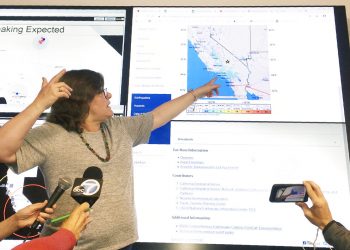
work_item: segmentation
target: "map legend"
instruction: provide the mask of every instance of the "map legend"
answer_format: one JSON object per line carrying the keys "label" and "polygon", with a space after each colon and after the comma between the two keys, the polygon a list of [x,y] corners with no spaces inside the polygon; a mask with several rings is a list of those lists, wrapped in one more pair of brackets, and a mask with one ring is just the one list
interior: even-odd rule
{"label": "map legend", "polygon": [[205,113],[232,114],[271,114],[271,105],[269,104],[244,104],[246,105],[238,104],[216,103],[215,104],[199,103],[195,103],[189,107],[186,111],[187,114],[196,113]]}

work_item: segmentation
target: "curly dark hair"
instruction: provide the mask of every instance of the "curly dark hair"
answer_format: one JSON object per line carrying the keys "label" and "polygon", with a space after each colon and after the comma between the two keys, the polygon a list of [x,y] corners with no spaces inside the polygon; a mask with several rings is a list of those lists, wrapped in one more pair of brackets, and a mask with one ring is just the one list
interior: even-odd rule
{"label": "curly dark hair", "polygon": [[89,111],[89,103],[93,100],[94,96],[102,92],[104,88],[104,80],[102,74],[91,70],[83,69],[81,70],[74,70],[68,71],[63,75],[59,81],[64,82],[72,88],[73,90],[70,98],[62,98],[56,101],[51,107],[51,111],[46,120],[53,123],[60,125],[68,131],[74,131],[81,134],[82,130],[81,125],[87,116]]}

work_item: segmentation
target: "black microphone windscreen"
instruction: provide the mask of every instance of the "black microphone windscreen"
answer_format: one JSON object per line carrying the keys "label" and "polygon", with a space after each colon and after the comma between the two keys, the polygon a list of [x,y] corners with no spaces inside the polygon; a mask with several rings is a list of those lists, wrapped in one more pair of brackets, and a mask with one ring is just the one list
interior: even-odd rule
{"label": "black microphone windscreen", "polygon": [[58,186],[62,189],[65,190],[69,189],[72,185],[72,182],[70,178],[68,177],[63,177],[61,178],[60,178],[58,182]]}
{"label": "black microphone windscreen", "polygon": [[83,175],[83,178],[88,179],[102,179],[103,177],[103,176],[102,172],[100,168],[95,166],[90,166],[92,167],[88,167],[85,171]]}

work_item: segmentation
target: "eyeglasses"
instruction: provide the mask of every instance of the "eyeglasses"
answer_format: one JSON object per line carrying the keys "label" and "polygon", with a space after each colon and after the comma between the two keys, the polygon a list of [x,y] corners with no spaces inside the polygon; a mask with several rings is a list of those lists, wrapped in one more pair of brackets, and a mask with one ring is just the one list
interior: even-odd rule
{"label": "eyeglasses", "polygon": [[104,88],[103,91],[105,98],[108,99],[108,93],[107,88]]}

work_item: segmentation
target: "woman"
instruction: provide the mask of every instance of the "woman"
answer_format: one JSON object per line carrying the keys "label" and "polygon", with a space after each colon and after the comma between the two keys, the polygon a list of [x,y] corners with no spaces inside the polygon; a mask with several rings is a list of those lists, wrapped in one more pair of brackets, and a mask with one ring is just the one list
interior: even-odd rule
{"label": "woman", "polygon": [[[36,117],[53,103],[54,97],[61,96],[52,106],[51,111],[46,123],[41,126],[31,130],[28,134],[18,131],[11,130],[16,139],[6,154],[0,152],[0,161],[7,163],[14,163],[13,169],[22,172],[39,164],[46,178],[47,185],[51,192],[60,176],[67,176],[72,178],[81,177],[86,167],[97,166],[104,172],[103,188],[99,200],[94,206],[94,220],[79,241],[77,249],[119,249],[126,248],[137,240],[136,218],[134,204],[133,176],[132,165],[132,147],[148,141],[151,131],[163,125],[168,122],[184,110],[198,98],[205,96],[212,96],[215,91],[217,95],[219,85],[214,84],[215,79],[192,91],[175,99],[163,104],[147,114],[131,117],[113,117],[113,113],[109,105],[112,94],[104,91],[103,78],[101,74],[88,70],[75,70],[61,73],[54,77],[46,87],[50,88],[49,94],[37,98],[34,102],[38,108],[31,110],[28,115]],[[59,207],[56,211],[63,214],[70,210],[75,201],[65,193],[59,202]],[[46,225],[43,230],[43,234],[50,234],[55,229]],[[29,131],[32,120],[27,117],[25,131]]]}

